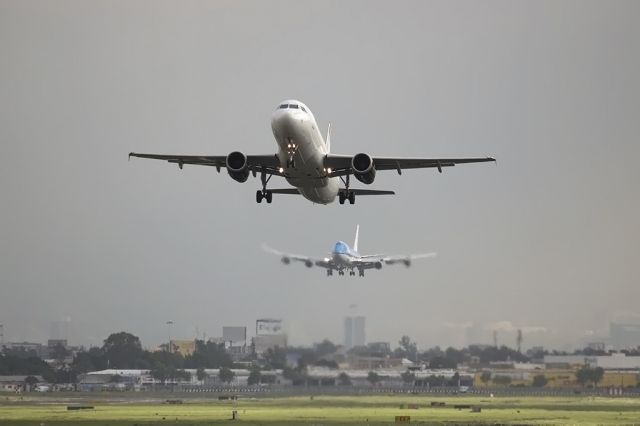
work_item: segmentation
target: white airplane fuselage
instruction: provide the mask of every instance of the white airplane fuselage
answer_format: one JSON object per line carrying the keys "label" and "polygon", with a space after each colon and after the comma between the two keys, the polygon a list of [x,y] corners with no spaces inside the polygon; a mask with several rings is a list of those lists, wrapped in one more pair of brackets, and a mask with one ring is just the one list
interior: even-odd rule
{"label": "white airplane fuselage", "polygon": [[[272,131],[279,148],[277,154],[281,164],[285,165],[284,170],[285,177],[289,184],[295,187],[307,199],[315,203],[328,204],[334,201],[339,191],[339,177],[328,178],[324,165],[324,159],[328,152],[328,148],[313,115],[308,107],[299,101],[288,100],[282,102],[273,114],[271,122]],[[290,108],[291,104],[298,108]]]}

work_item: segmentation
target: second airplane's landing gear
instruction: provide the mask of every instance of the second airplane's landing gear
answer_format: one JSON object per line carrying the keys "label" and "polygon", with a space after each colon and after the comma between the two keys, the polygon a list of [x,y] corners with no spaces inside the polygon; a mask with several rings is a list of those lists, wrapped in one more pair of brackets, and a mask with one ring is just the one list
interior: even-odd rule
{"label": "second airplane's landing gear", "polygon": [[333,274],[333,270],[331,269],[327,269],[327,276],[332,276]]}
{"label": "second airplane's landing gear", "polygon": [[273,175],[271,175],[267,178],[266,172],[262,170],[261,178],[263,189],[256,192],[256,202],[260,204],[264,198],[268,204],[272,202],[273,193],[269,190],[266,189],[267,184]]}
{"label": "second airplane's landing gear", "polygon": [[364,269],[360,269],[359,271],[359,275],[360,277],[364,277],[365,273],[364,275]]}
{"label": "second airplane's landing gear", "polygon": [[338,273],[341,277],[342,276],[344,275],[344,270],[339,270]]}
{"label": "second airplane's landing gear", "polygon": [[352,269],[349,273],[350,276],[355,276],[355,271],[353,270]]}
{"label": "second airplane's landing gear", "polygon": [[347,173],[346,178],[347,179],[342,179],[344,184],[345,184],[345,189],[343,190],[339,190],[339,194],[338,195],[340,204],[344,204],[345,200],[348,200],[351,205],[355,204],[355,193],[349,189],[350,177]]}

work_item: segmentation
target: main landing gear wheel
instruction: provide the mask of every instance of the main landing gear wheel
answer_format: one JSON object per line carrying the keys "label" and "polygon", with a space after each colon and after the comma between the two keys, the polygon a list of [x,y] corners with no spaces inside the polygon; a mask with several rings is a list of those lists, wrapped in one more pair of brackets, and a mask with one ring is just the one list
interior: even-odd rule
{"label": "main landing gear wheel", "polygon": [[344,272],[345,271],[341,270],[337,273],[341,276],[344,276]]}
{"label": "main landing gear wheel", "polygon": [[364,270],[359,270],[359,275],[360,277],[364,277],[365,273],[364,275]]}
{"label": "main landing gear wheel", "polygon": [[261,203],[263,199],[265,199],[267,203],[271,204],[273,196],[273,195],[271,191],[267,190],[258,190],[256,193],[256,201],[257,203]]}
{"label": "main landing gear wheel", "polygon": [[345,190],[346,191],[340,191],[338,195],[339,201],[340,204],[344,204],[347,199],[351,205],[355,204],[355,194],[353,191],[349,191]]}
{"label": "main landing gear wheel", "polygon": [[333,270],[329,269],[327,269],[327,276],[332,276],[333,274]]}
{"label": "main landing gear wheel", "polygon": [[263,199],[266,199],[267,203],[271,203],[272,201],[273,193],[269,190],[266,189],[268,181],[269,181],[273,175],[267,176],[266,172],[263,170],[261,174],[262,190],[258,190],[256,193],[256,202],[261,203]]}
{"label": "main landing gear wheel", "polygon": [[350,276],[355,276],[355,271],[351,270],[349,273]]}

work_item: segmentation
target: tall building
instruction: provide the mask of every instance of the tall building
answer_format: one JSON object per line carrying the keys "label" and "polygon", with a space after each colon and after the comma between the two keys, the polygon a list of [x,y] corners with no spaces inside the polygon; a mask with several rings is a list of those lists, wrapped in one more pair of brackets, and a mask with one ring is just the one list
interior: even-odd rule
{"label": "tall building", "polygon": [[256,322],[256,335],[253,341],[254,350],[256,354],[261,355],[271,349],[279,348],[284,349],[287,347],[287,336],[284,331],[281,319],[258,319]]}
{"label": "tall building", "polygon": [[365,333],[365,316],[347,316],[344,321],[345,333],[344,339],[345,347],[348,349],[358,346],[364,346],[366,342]]}

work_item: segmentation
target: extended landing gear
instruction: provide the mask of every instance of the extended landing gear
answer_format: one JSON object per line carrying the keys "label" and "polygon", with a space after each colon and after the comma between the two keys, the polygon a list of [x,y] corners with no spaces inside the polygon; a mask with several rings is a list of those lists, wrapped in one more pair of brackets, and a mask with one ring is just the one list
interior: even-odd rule
{"label": "extended landing gear", "polygon": [[338,273],[339,276],[344,276],[344,270],[339,270]]}
{"label": "extended landing gear", "polygon": [[348,200],[351,205],[355,204],[355,195],[353,191],[341,190],[338,195],[340,204],[344,204],[346,199],[347,200]]}
{"label": "extended landing gear", "polygon": [[327,269],[327,276],[332,276],[333,274],[333,270],[331,269]]}
{"label": "extended landing gear", "polygon": [[264,189],[266,190],[258,190],[256,193],[256,201],[257,203],[261,203],[264,198],[268,204],[272,202],[272,197],[273,195],[271,191]]}
{"label": "extended landing gear", "polygon": [[360,277],[364,277],[365,273],[364,275],[364,269],[360,269],[359,271],[359,275]]}
{"label": "extended landing gear", "polygon": [[338,195],[340,204],[344,204],[347,199],[351,205],[355,204],[355,193],[349,189],[350,177],[350,175],[346,175],[346,179],[342,179],[345,185],[345,189],[343,189],[339,190],[339,194]]}
{"label": "extended landing gear", "polygon": [[349,273],[350,276],[355,276],[355,271],[353,270],[352,269]]}
{"label": "extended landing gear", "polygon": [[256,202],[260,204],[264,198],[268,204],[272,202],[273,193],[269,190],[266,189],[267,184],[273,175],[269,175],[267,179],[267,174],[263,171],[261,174],[261,178],[263,189],[256,192]]}

